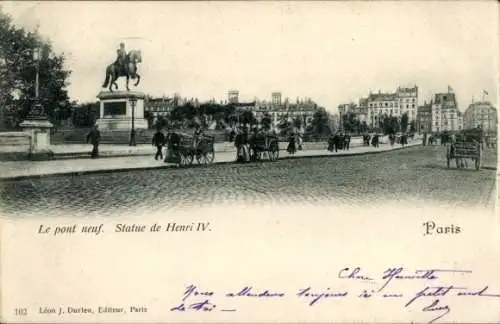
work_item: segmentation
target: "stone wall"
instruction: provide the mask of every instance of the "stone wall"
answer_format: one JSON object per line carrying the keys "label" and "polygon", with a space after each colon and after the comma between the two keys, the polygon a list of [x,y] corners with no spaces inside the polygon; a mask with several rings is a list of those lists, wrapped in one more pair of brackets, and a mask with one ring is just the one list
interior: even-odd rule
{"label": "stone wall", "polygon": [[22,160],[27,158],[29,154],[32,141],[31,137],[28,133],[22,132],[0,132],[0,160]]}

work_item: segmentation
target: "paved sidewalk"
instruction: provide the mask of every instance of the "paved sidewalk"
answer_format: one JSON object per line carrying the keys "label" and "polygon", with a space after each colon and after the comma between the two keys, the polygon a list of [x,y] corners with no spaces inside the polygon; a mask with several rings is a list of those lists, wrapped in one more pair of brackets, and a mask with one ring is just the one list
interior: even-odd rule
{"label": "paved sidewalk", "polygon": [[[132,156],[151,155],[156,153],[156,148],[150,144],[140,144],[136,146],[105,144],[100,144],[99,147],[99,152],[101,157],[116,156]],[[57,145],[52,145],[50,149],[53,151],[55,156],[61,158],[73,156],[85,155],[88,157],[93,146],[86,144],[59,144]],[[215,152],[223,152],[230,151],[234,144],[226,142],[221,143],[215,143]]]}
{"label": "paved sidewalk", "polygon": [[[0,162],[0,179],[5,180],[47,176],[48,175],[75,175],[89,173],[149,169],[172,167],[174,165],[154,160],[154,150],[149,146],[150,151],[148,156],[127,156],[96,159],[69,159],[45,161],[16,161]],[[400,144],[393,147],[387,144],[382,144],[379,148],[367,147],[355,147],[347,151],[330,152],[325,149],[319,150],[308,150],[298,151],[293,157],[284,150],[280,150],[280,159],[321,156],[345,156],[385,152],[402,148]],[[216,152],[215,156],[214,163],[227,163],[234,162],[236,153],[233,147],[232,151],[222,152]],[[421,145],[421,141],[414,141],[406,147]],[[197,164],[195,160],[193,164]]]}
{"label": "paved sidewalk", "polygon": [[[142,144],[135,146],[104,144],[99,145],[99,153],[101,157],[137,156],[151,155],[156,153],[156,148],[149,144]],[[57,145],[52,145],[51,149],[57,159],[80,158],[88,158],[92,147],[91,145],[83,144],[59,144]],[[215,153],[224,152],[234,152],[235,150],[233,142],[219,142],[214,144]],[[323,142],[304,143],[304,150],[317,149],[321,149],[327,145],[324,141]],[[286,150],[288,143],[286,142],[280,142],[279,145],[281,150]]]}

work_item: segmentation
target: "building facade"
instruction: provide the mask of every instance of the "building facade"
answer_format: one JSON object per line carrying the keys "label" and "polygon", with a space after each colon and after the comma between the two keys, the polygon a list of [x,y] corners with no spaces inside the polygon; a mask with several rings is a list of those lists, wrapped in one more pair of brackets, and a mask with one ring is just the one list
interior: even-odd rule
{"label": "building facade", "polygon": [[497,132],[497,128],[498,118],[496,109],[490,102],[486,101],[480,102],[475,102],[470,105],[465,112],[463,116],[463,123],[465,129],[470,129],[475,128],[479,126],[482,127],[485,132]]}
{"label": "building facade", "polygon": [[432,132],[432,105],[426,103],[425,102],[423,106],[418,107],[417,112],[416,129],[420,132],[428,132],[426,133]]}
{"label": "building facade", "polygon": [[463,125],[461,114],[459,114],[458,105],[455,94],[451,92],[446,93],[439,93],[434,95],[434,98],[431,104],[432,123],[431,132],[458,131],[462,129]]}
{"label": "building facade", "polygon": [[463,130],[464,128],[463,113],[461,111],[457,110],[458,119],[457,117],[458,130]]}
{"label": "building facade", "polygon": [[359,105],[354,104],[356,103],[340,104],[338,107],[339,117],[339,121],[343,119],[341,118],[347,114],[354,114],[356,119],[360,121],[361,123],[366,122],[368,125],[368,109],[364,103],[361,101],[365,99],[361,99]]}
{"label": "building facade", "polygon": [[146,98],[144,102],[144,111],[149,113],[153,116],[158,117],[156,116],[161,116],[168,117],[177,105],[179,103],[173,98],[166,98]]}
{"label": "building facade", "polygon": [[297,98],[296,102],[292,103],[289,98],[285,98],[282,102],[282,96],[280,92],[273,92],[271,95],[271,101],[256,101],[255,106],[253,110],[259,123],[265,115],[269,115],[272,122],[272,127],[277,128],[280,123],[285,120],[292,122],[298,118],[300,118],[306,127],[312,123],[314,114],[318,108],[318,105],[309,98],[301,99]]}
{"label": "building facade", "polygon": [[228,102],[231,103],[238,103],[239,101],[239,91],[235,90],[232,90],[228,91]]}
{"label": "building facade", "polygon": [[407,112],[409,124],[417,119],[418,95],[418,86],[416,85],[413,87],[398,87],[395,93],[383,93],[379,91],[378,93],[370,93],[368,97],[360,99],[360,107],[366,108],[366,116],[367,124],[371,127],[378,127],[382,119],[385,115],[390,116],[400,117]]}
{"label": "building facade", "polygon": [[413,87],[398,87],[394,93],[384,93],[380,91],[377,93],[370,93],[367,97],[359,99],[359,104],[357,105],[352,103],[339,105],[339,118],[347,113],[353,113],[360,122],[366,122],[367,125],[372,128],[379,127],[384,116],[394,116],[400,119],[403,114],[407,112],[409,125],[417,120],[418,94],[418,86],[416,85]]}

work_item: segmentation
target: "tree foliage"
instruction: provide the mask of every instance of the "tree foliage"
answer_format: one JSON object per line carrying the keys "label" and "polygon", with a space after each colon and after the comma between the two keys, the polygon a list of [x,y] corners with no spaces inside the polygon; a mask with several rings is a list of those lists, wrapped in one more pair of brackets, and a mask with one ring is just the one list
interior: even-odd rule
{"label": "tree foliage", "polygon": [[70,72],[64,68],[65,58],[64,54],[56,55],[53,51],[50,41],[41,38],[37,33],[29,32],[22,28],[15,26],[9,16],[2,12],[0,7],[0,103],[5,109],[5,116],[8,121],[8,126],[15,127],[24,120],[33,107],[35,94],[35,78],[37,65],[33,58],[33,54],[36,48],[40,48],[40,58],[38,62],[39,78],[39,100],[51,121],[57,124],[62,120],[70,117],[71,111],[67,89]]}
{"label": "tree foliage", "polygon": [[348,113],[342,115],[342,122],[344,131],[345,131],[352,134],[360,134],[365,133],[369,131],[369,128],[366,122],[367,121],[360,121],[358,117],[353,113]]}
{"label": "tree foliage", "polygon": [[395,134],[400,131],[400,123],[397,117],[393,116],[389,116],[386,114],[384,114],[381,119],[380,126],[384,134]]}
{"label": "tree foliage", "polygon": [[415,131],[416,133],[416,124],[415,120],[412,120],[410,124],[410,132],[414,133]]}
{"label": "tree foliage", "polygon": [[329,116],[325,108],[319,107],[321,108],[316,109],[315,113],[314,113],[312,122],[313,130],[316,134],[320,135],[324,135],[329,133]]}
{"label": "tree foliage", "polygon": [[272,118],[270,114],[269,113],[265,113],[261,121],[262,127],[266,130],[270,130],[272,126]]}
{"label": "tree foliage", "polygon": [[83,103],[74,106],[71,114],[72,122],[75,127],[90,127],[95,124],[95,122],[99,117],[99,103]]}
{"label": "tree foliage", "polygon": [[406,132],[408,129],[409,121],[409,117],[407,112],[406,112],[402,115],[401,120],[401,130],[402,132]]}
{"label": "tree foliage", "polygon": [[284,117],[279,120],[278,125],[279,132],[281,136],[285,136],[291,128],[292,124],[286,117]]}
{"label": "tree foliage", "polygon": [[304,117],[302,116],[296,116],[294,119],[293,123],[295,128],[301,128],[303,127],[305,123],[304,122]]}

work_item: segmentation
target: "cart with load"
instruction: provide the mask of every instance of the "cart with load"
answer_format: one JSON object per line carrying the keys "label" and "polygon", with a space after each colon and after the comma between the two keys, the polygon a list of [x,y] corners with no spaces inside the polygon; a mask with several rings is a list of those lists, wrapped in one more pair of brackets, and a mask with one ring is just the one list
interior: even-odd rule
{"label": "cart with load", "polygon": [[279,140],[277,136],[273,134],[269,134],[264,132],[260,132],[251,137],[249,140],[250,161],[257,161],[262,160],[263,156],[267,155],[270,161],[274,161],[278,160],[279,156]]}
{"label": "cart with load", "polygon": [[213,163],[215,155],[214,144],[214,137],[206,135],[203,135],[196,147],[195,146],[193,135],[189,135],[181,132],[170,132],[167,137],[167,153],[164,162],[177,164],[179,166],[193,165],[195,158],[198,164],[209,164]]}
{"label": "cart with load", "polygon": [[457,169],[460,168],[468,167],[468,160],[472,161],[476,170],[479,170],[481,165],[482,151],[482,147],[481,143],[483,138],[481,130],[470,130],[466,131],[463,131],[457,135],[455,141],[447,143],[446,150],[447,167],[450,168],[451,160],[455,159]]}

